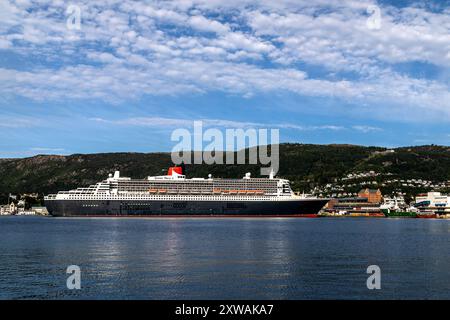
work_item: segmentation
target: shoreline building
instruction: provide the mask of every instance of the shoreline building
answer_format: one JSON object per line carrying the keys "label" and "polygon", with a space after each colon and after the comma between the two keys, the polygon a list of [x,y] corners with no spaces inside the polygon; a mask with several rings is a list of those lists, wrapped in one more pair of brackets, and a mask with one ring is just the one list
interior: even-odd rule
{"label": "shoreline building", "polygon": [[439,192],[427,192],[429,193],[421,194],[417,195],[416,197],[414,206],[421,211],[431,211],[437,214],[450,214],[450,198],[448,195],[444,195]]}
{"label": "shoreline building", "polygon": [[40,215],[47,215],[49,214],[47,208],[44,206],[35,206],[31,208],[31,211],[35,213],[33,214]]}
{"label": "shoreline building", "polygon": [[382,202],[383,197],[381,191],[378,189],[363,189],[359,192],[357,197],[335,198],[330,200],[325,211],[333,213],[340,213],[352,215],[355,214],[381,214],[380,205]]}
{"label": "shoreline building", "polygon": [[0,215],[12,215],[16,213],[17,211],[17,207],[15,203],[14,202],[10,202],[12,203],[5,205],[1,205],[0,208]]}
{"label": "shoreline building", "polygon": [[358,197],[361,198],[367,198],[367,202],[372,203],[381,203],[383,197],[381,192],[380,189],[373,189],[365,188],[367,189],[363,189],[358,192]]}

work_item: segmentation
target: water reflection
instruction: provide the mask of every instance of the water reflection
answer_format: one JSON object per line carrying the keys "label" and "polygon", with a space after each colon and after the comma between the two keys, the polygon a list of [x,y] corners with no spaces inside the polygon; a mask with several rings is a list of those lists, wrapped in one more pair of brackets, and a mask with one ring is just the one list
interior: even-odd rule
{"label": "water reflection", "polygon": [[[0,298],[101,298],[112,299],[125,298],[148,299],[260,299],[407,298],[450,298],[450,258],[448,254],[450,229],[450,221],[409,219],[218,219],[57,219],[11,217],[0,221]],[[367,278],[366,269],[369,264],[378,264],[382,271],[382,290],[376,292],[367,290],[365,283]],[[65,286],[67,265],[78,264],[82,270],[82,290],[68,291]]]}

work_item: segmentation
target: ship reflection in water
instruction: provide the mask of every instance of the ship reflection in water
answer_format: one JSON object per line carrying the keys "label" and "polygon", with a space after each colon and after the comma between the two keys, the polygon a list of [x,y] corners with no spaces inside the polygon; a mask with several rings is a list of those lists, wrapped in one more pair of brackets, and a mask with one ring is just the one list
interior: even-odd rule
{"label": "ship reflection in water", "polygon": [[[0,220],[0,298],[7,299],[213,299],[408,299],[450,298],[450,258],[448,254],[448,240],[450,233],[450,221],[387,220],[381,219],[353,219],[229,218],[185,219],[79,218],[57,219],[38,217],[7,217]],[[78,265],[81,269],[81,290],[67,290],[65,269],[70,265]],[[381,290],[367,290],[367,266],[377,264],[382,272]]]}

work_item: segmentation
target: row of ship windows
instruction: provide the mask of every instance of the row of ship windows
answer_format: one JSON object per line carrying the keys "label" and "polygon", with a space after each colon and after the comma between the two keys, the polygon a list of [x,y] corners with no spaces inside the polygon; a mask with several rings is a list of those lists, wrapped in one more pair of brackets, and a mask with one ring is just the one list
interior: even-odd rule
{"label": "row of ship windows", "polygon": [[[208,200],[225,200],[223,197],[195,197],[191,196],[189,197],[182,197],[184,198],[176,197],[155,197],[150,200]],[[68,200],[143,200],[130,197],[111,198],[97,197],[68,197]],[[270,198],[268,196],[266,197],[227,197],[226,200],[263,200]]]}
{"label": "row of ship windows", "polygon": [[[141,190],[147,190],[153,188],[159,188],[178,189],[183,190],[200,189],[204,190],[223,189],[256,189],[254,190],[263,189],[275,189],[278,187],[276,186],[238,186],[234,185],[226,186],[190,186],[170,185],[154,185],[150,186],[129,186],[120,188],[119,186],[118,190],[130,190],[134,189]],[[109,190],[107,189],[98,189],[101,190]]]}
{"label": "row of ship windows", "polygon": [[[174,187],[183,189],[192,187],[197,188],[227,188],[225,187],[236,188],[241,187],[246,189],[251,188],[276,188],[277,183],[273,181],[257,181],[249,182],[242,184],[238,184],[235,182],[223,182],[215,183],[211,185],[206,185],[201,182],[183,182],[169,183],[148,183],[146,180],[141,183],[130,183],[112,184],[111,187],[119,188],[119,190],[131,188],[139,189],[158,188],[167,188]],[[77,188],[76,191],[89,191],[96,190],[97,186],[94,185],[87,188]],[[100,190],[106,190],[110,189],[110,185],[102,185],[97,187]]]}
{"label": "row of ship windows", "polygon": [[[238,186],[234,185],[226,186],[191,186],[169,185],[154,185],[152,186],[130,186],[122,188],[119,187],[118,190],[122,191],[133,190],[141,190],[158,189],[183,190],[212,190],[217,189],[228,190],[226,189],[235,190],[233,189],[248,190],[273,189],[277,189],[277,186]],[[99,191],[106,191],[110,189],[99,189]]]}
{"label": "row of ship windows", "polygon": [[72,199],[100,199],[104,200],[125,199],[135,199],[139,200],[143,198],[156,199],[182,199],[186,198],[186,199],[190,198],[211,199],[216,199],[233,198],[242,199],[247,198],[251,199],[269,197],[274,195],[250,196],[243,195],[239,196],[205,196],[200,195],[196,196],[194,195],[188,196],[190,195],[180,196],[172,196],[159,196],[141,197],[137,196],[133,197],[127,196],[110,196],[106,197],[102,196],[69,196],[65,198]]}
{"label": "row of ship windows", "polygon": [[[219,185],[197,185],[165,184],[153,184],[151,185],[135,185],[119,186],[118,188],[119,190],[138,189],[159,188],[165,188],[188,189],[192,188],[197,189],[197,188],[204,189],[227,188],[238,188],[247,189],[252,188],[256,189],[261,188],[275,188],[278,186],[275,184],[270,185],[266,184],[255,184],[243,185],[239,184],[239,185],[235,184]],[[110,189],[108,188],[99,188],[102,189]]]}
{"label": "row of ship windows", "polygon": [[[148,189],[129,188],[127,189],[116,189],[112,192],[118,191],[120,193],[137,193],[148,194],[150,190],[162,190],[180,192],[180,191],[184,192],[188,191],[193,192],[206,192],[211,193],[214,191],[225,191],[223,192],[230,191],[265,191],[267,192],[281,190],[281,188],[249,188],[245,189],[241,188],[226,189],[214,188],[215,189],[205,188],[188,189],[178,188],[152,188]],[[72,190],[70,191],[60,191],[59,194],[68,194],[72,195],[83,194],[105,194],[110,193],[110,190],[100,190],[94,191],[96,190],[86,191]],[[282,188],[285,189],[290,189],[288,188]]]}
{"label": "row of ship windows", "polygon": [[257,192],[264,192],[269,193],[278,191],[275,189],[267,189],[263,188],[255,189],[220,189],[216,190],[202,189],[172,189],[157,189],[143,190],[137,189],[117,190],[121,193],[147,193],[160,192],[177,193],[186,194],[193,193],[197,193],[210,194],[218,192],[224,192],[226,193],[239,191],[248,192],[248,191],[256,193]]}
{"label": "row of ship windows", "polygon": [[[108,195],[98,194],[97,195],[91,194],[72,194],[66,195],[67,198],[72,199],[114,199],[123,198],[132,199],[149,198],[147,197],[154,198],[179,198],[194,197],[199,198],[197,197],[206,198],[229,198],[233,197],[242,198],[246,197],[247,198],[255,198],[268,196],[272,196],[278,194],[275,192],[271,193],[256,195],[255,194],[249,195],[241,194],[243,195],[223,195],[201,194],[196,195],[182,194],[179,195],[175,194],[170,194],[158,195],[146,193],[142,193],[133,195],[132,196],[128,195],[122,195],[112,194]],[[291,195],[287,192],[283,194]]]}
{"label": "row of ship windows", "polygon": [[[158,181],[147,181],[149,180],[140,181],[136,180],[132,181],[125,181],[114,184],[121,186],[122,185],[141,185],[168,184],[173,183],[186,185],[207,184],[221,185],[230,184],[273,184],[279,182],[276,180],[265,179],[259,180],[253,180],[222,180],[218,181],[202,180],[195,181],[189,180],[165,180],[164,182]],[[107,181],[105,184],[107,185]]]}

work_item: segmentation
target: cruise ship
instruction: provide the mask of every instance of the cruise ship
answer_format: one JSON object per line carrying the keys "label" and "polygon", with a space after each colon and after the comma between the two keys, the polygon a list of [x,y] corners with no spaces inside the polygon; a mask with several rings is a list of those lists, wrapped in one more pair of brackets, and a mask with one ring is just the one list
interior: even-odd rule
{"label": "cruise ship", "polygon": [[119,171],[109,175],[107,179],[85,188],[79,188],[68,191],[60,191],[56,194],[51,194],[45,197],[45,204],[50,215],[59,217],[78,216],[160,216],[164,217],[189,216],[258,216],[265,217],[270,216],[279,217],[283,216],[314,217],[329,200],[295,195],[292,191],[288,180],[275,178],[272,172],[268,178],[254,178],[248,173],[241,179],[228,179],[214,178],[210,175],[206,178],[186,178],[183,166],[175,166],[168,169],[167,175],[159,176],[150,176],[144,179],[132,179],[128,177],[121,177]]}

